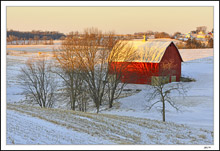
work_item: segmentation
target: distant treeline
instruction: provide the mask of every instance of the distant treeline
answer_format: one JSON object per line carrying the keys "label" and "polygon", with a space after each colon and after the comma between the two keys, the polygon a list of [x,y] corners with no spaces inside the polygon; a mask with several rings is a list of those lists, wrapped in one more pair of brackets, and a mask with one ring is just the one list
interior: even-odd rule
{"label": "distant treeline", "polygon": [[46,36],[47,38],[48,39],[52,39],[54,40],[62,38],[60,37],[65,37],[65,34],[57,32],[58,31],[37,31],[33,30],[29,32],[24,32],[12,30],[8,30],[10,31],[7,31],[7,37],[11,36],[15,36],[16,37],[20,40],[21,39],[28,39],[32,38],[33,39],[37,37],[39,38],[37,39],[44,39],[42,38]]}
{"label": "distant treeline", "polygon": [[176,46],[180,49],[191,49],[206,48],[213,48],[213,38],[211,38],[206,42],[204,43],[198,40],[195,39],[197,38],[190,39],[190,38],[185,42],[177,43]]}

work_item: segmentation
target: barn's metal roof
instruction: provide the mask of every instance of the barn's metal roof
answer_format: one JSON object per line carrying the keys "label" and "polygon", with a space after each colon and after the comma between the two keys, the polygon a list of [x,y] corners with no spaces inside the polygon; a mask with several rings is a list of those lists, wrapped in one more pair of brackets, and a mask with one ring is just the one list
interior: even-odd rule
{"label": "barn's metal roof", "polygon": [[126,43],[126,47],[125,47],[121,50],[119,50],[121,53],[122,54],[120,58],[117,59],[117,62],[124,62],[123,59],[123,54],[125,54],[126,50],[128,50],[129,47],[132,47],[133,54],[135,55],[135,59],[131,62],[146,62],[159,63],[161,60],[167,48],[172,42],[173,41],[148,41],[144,42],[144,41],[139,40],[137,41],[125,41]]}

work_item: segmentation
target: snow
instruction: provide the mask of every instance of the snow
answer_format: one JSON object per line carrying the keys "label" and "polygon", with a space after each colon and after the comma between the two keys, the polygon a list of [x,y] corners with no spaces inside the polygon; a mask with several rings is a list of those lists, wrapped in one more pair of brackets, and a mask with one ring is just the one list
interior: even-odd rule
{"label": "snow", "polygon": [[54,49],[58,49],[60,47],[61,41],[57,40],[59,41],[55,41],[54,44],[55,45],[7,45],[7,51],[13,50],[18,51],[34,52],[39,52],[37,51],[44,52],[50,52],[54,50]]}
{"label": "snow", "polygon": [[207,58],[205,57],[213,56],[214,52],[212,48],[209,48],[205,49],[179,49],[179,51],[184,62],[185,61],[194,60],[202,58]]}
{"label": "snow", "polygon": [[108,141],[101,139],[97,137],[92,137],[92,136],[85,133],[78,132],[68,128],[54,124],[50,122],[37,118],[24,114],[10,110],[7,110],[7,144],[97,144],[97,142],[100,144],[107,144],[111,143],[112,144],[108,139]]}
{"label": "snow", "polygon": [[87,113],[70,111],[58,109],[43,109],[36,107],[25,105],[7,104],[7,144],[204,144],[213,144],[213,132],[203,129],[197,129],[182,125],[176,124],[172,122],[164,122],[156,120],[151,120],[144,118],[137,118],[125,116],[102,114]]}
{"label": "snow", "polygon": [[[213,93],[213,49],[195,49],[191,50],[181,49],[180,52],[184,61],[182,64],[182,76],[194,78],[195,82],[184,83],[189,89],[185,98],[180,97],[176,94],[171,95],[180,107],[180,111],[178,112],[167,104],[166,111],[166,121],[167,125],[161,122],[162,116],[156,107],[149,111],[146,108],[146,96],[150,86],[142,85],[130,84],[125,87],[128,89],[142,89],[142,91],[131,96],[116,100],[120,107],[114,107],[111,109],[101,111],[101,114],[95,116],[92,112],[85,115],[78,115],[67,117],[65,113],[60,118],[58,114],[48,112],[45,117],[37,116],[43,111],[39,109],[29,108],[25,112],[17,107],[7,109],[7,144],[125,144],[209,144],[213,144],[213,139],[210,135],[213,131],[213,121],[214,115],[213,108],[214,104]],[[31,56],[38,55],[34,50],[47,51],[51,51],[51,46],[30,46],[18,48],[18,47],[6,49],[19,52],[23,50],[31,52],[25,54],[7,55],[7,96],[6,94],[8,106],[14,103],[18,103],[25,98],[21,93],[21,85],[17,78],[20,68],[24,66],[24,62]],[[78,121],[82,129],[78,131],[73,129],[69,129],[67,125],[79,128],[71,119]],[[144,124],[144,120],[150,123],[149,125]],[[92,133],[84,132],[89,129]],[[51,122],[50,119],[52,119],[58,123]],[[102,134],[96,131],[101,129]],[[113,127],[111,130],[107,127]],[[154,129],[149,128],[155,126]],[[160,126],[157,125],[158,121]]]}
{"label": "snow", "polygon": [[6,94],[7,102],[17,102],[24,98],[24,97],[25,96],[21,95],[22,91],[20,84],[17,78],[20,72],[20,68],[24,66],[24,63],[26,59],[27,61],[27,57],[21,57],[11,56],[7,56],[7,60],[6,75],[7,78],[6,79],[7,89],[6,87],[7,92],[6,90],[7,96]]}

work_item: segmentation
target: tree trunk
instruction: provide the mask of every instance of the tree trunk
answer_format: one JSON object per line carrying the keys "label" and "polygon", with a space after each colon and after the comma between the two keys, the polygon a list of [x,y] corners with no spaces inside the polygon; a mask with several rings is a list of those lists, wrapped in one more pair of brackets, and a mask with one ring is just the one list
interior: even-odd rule
{"label": "tree trunk", "polygon": [[115,91],[116,91],[116,87],[115,85],[112,91],[110,89],[110,97],[109,104],[109,108],[112,108],[114,99]]}
{"label": "tree trunk", "polygon": [[163,122],[165,122],[165,102],[163,97],[162,101],[163,105]]}
{"label": "tree trunk", "polygon": [[109,108],[112,108],[112,103],[110,103],[109,106]]}
{"label": "tree trunk", "polygon": [[97,113],[99,113],[99,106],[97,106]]}
{"label": "tree trunk", "polygon": [[109,103],[109,108],[112,108],[113,104],[114,97],[114,93],[112,91],[111,97]]}
{"label": "tree trunk", "polygon": [[70,100],[71,98],[70,102],[71,100],[71,108],[74,112],[75,110],[75,99],[73,94],[71,94]]}

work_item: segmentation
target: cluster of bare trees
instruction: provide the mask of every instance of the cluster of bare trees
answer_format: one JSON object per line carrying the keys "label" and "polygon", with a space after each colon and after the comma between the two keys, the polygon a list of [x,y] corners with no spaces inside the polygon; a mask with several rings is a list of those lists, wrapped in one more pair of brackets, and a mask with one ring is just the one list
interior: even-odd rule
{"label": "cluster of bare trees", "polygon": [[[41,107],[52,107],[41,102],[50,102],[53,95],[52,95],[56,87],[51,85],[53,80],[50,75],[52,73],[57,75],[61,81],[65,96],[69,99],[69,103],[72,110],[76,110],[85,111],[87,110],[88,101],[91,100],[99,113],[100,107],[104,102],[109,104],[109,108],[111,108],[115,99],[117,99],[125,85],[120,82],[122,71],[126,69],[126,65],[111,66],[113,63],[119,60],[125,62],[131,62],[134,57],[132,50],[132,46],[128,47],[126,42],[115,38],[113,32],[105,33],[95,28],[90,28],[85,30],[80,38],[76,33],[72,33],[64,39],[61,46],[58,50],[54,50],[54,68],[46,71],[47,63],[43,60],[38,60],[42,63],[26,63],[26,69],[22,69],[22,74],[21,79],[25,84],[25,93],[32,97],[31,99],[37,102]],[[48,93],[44,92],[41,92],[44,85],[49,86]],[[43,69],[41,68],[42,64],[45,65]],[[126,48],[126,51],[120,52]],[[46,80],[51,83],[45,83]]]}
{"label": "cluster of bare trees", "polygon": [[12,35],[9,35],[6,40],[7,40],[7,44],[14,45],[37,45],[41,44],[48,45],[53,45],[53,39],[50,37],[44,36],[41,38],[38,36],[34,36],[34,38],[31,38],[31,37],[27,39],[24,37],[25,38],[20,38],[16,36]]}
{"label": "cluster of bare trees", "polygon": [[[114,100],[115,100],[122,90],[125,84],[120,84],[120,76],[117,72],[110,68],[110,64],[115,61],[123,56],[124,61],[130,62],[132,59],[131,55],[129,55],[129,51],[127,51],[127,55],[119,53],[126,45],[126,43],[115,39],[113,32],[103,33],[99,30],[95,28],[91,28],[85,30],[80,38],[77,35],[77,33],[72,33],[64,40],[60,49],[54,52],[55,57],[57,62],[57,66],[58,70],[54,71],[64,80],[64,85],[69,95],[71,107],[71,109],[75,110],[76,104],[83,110],[85,111],[87,100],[90,99],[92,100],[96,108],[98,113],[101,105],[108,97],[109,106],[111,109]],[[124,67],[118,67],[117,71],[118,70],[122,70]]]}
{"label": "cluster of bare trees", "polygon": [[155,32],[155,38],[170,38],[170,35],[168,33],[164,32]]}
{"label": "cluster of bare trees", "polygon": [[26,31],[21,31],[11,30],[7,30],[7,37],[12,36],[18,37],[18,39],[24,38],[27,39],[32,38],[33,40],[35,36],[36,38],[36,36],[40,38],[38,39],[42,39],[43,36],[50,37],[54,40],[56,39],[60,39],[63,36],[65,36],[65,34],[55,31],[42,31],[38,30]]}

